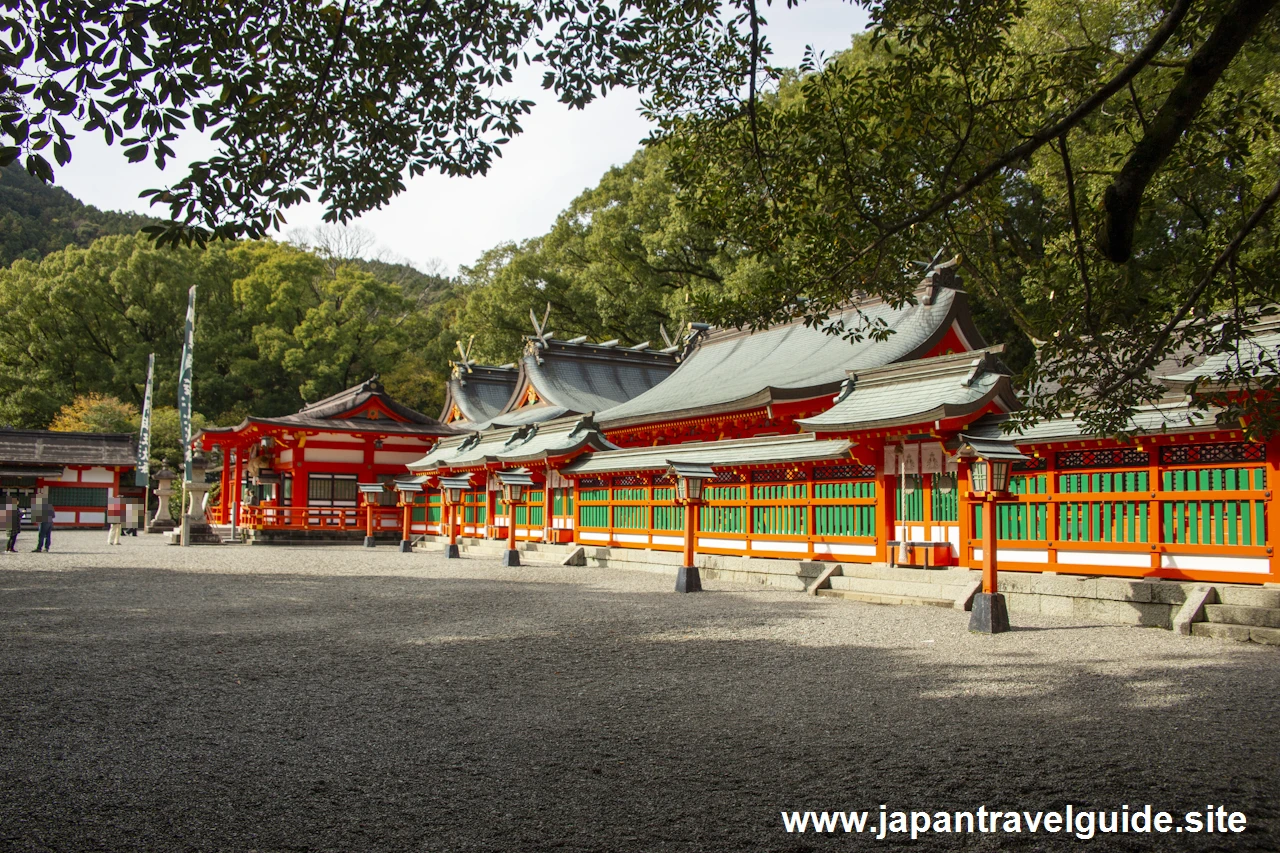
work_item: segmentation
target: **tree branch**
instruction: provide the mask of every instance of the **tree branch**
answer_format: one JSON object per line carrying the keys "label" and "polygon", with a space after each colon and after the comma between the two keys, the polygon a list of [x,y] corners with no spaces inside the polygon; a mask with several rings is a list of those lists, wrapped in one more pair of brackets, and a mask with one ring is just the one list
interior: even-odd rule
{"label": "tree branch", "polygon": [[1185,72],[1171,91],[1128,158],[1120,173],[1104,193],[1104,221],[1098,236],[1098,246],[1103,255],[1115,263],[1124,263],[1131,257],[1134,233],[1146,186],[1168,157],[1223,73],[1279,0],[1236,0],[1232,7],[1223,13],[1213,31],[1193,56]]}
{"label": "tree branch", "polygon": [[1277,181],[1236,235],[1217,257],[1211,267],[1193,289],[1178,311],[1166,323],[1144,355],[1135,361],[1116,379],[1097,391],[1096,397],[1108,397],[1126,383],[1148,370],[1166,346],[1174,330],[1186,317],[1224,266],[1233,259],[1248,234],[1254,230],[1280,198],[1280,180]]}
{"label": "tree branch", "polygon": [[1178,28],[1190,8],[1191,0],[1178,0],[1143,49],[1117,74],[1064,118],[1039,130],[1023,142],[991,161],[965,182],[915,213],[885,228],[878,239],[859,253],[858,258],[877,249],[890,237],[926,220],[984,184],[989,179],[1014,163],[1026,158],[1043,146],[1080,123],[1124,87],[1151,62]]}

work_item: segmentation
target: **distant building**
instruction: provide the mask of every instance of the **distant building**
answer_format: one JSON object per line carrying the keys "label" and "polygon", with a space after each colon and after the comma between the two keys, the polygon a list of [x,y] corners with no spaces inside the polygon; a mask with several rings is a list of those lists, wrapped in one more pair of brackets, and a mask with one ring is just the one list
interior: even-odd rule
{"label": "distant building", "polygon": [[136,456],[136,434],[65,432],[34,430],[0,429],[0,490],[24,507],[28,507],[34,494],[47,487],[50,501],[56,510],[55,525],[63,528],[103,526],[109,498],[136,491],[132,487]]}

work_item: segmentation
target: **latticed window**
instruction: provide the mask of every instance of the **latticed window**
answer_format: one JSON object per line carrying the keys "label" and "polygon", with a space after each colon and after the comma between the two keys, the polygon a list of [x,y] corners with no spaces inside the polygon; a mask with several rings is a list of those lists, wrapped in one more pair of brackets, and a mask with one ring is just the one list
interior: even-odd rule
{"label": "latticed window", "polygon": [[1242,462],[1262,462],[1266,459],[1265,445],[1247,442],[1235,442],[1233,443],[1193,444],[1166,446],[1160,448],[1160,464],[1165,465],[1181,465],[1212,464]]}
{"label": "latticed window", "polygon": [[1148,452],[1131,448],[1101,448],[1097,449],[1084,449],[1058,452],[1056,456],[1056,467],[1061,470],[1092,468],[1146,467],[1150,462],[1150,456]]}
{"label": "latticed window", "polygon": [[64,507],[106,507],[108,499],[108,488],[85,487],[54,486],[49,489],[49,500],[52,505]]}
{"label": "latticed window", "polygon": [[314,473],[308,476],[308,504],[314,506],[356,506],[358,494],[357,475]]}
{"label": "latticed window", "polygon": [[934,522],[957,522],[959,518],[959,508],[957,475],[953,473],[941,473],[931,475],[932,479],[931,498],[931,515]]}

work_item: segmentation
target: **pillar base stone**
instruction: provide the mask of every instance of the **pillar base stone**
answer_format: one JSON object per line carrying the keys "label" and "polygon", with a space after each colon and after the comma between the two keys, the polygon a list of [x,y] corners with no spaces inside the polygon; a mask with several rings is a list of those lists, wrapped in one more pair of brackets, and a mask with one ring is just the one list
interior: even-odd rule
{"label": "pillar base stone", "polygon": [[375,537],[371,536],[366,536],[363,541],[363,546],[367,548],[371,548],[375,547]]}
{"label": "pillar base stone", "polygon": [[413,549],[412,544],[410,540],[401,540],[399,544],[399,551],[402,553],[412,553]]}
{"label": "pillar base stone", "polygon": [[678,593],[689,593],[702,591],[699,568],[695,567],[680,567],[678,570],[675,591]]}
{"label": "pillar base stone", "polygon": [[460,558],[460,552],[458,544],[446,544],[444,551],[444,558],[455,559]]}
{"label": "pillar base stone", "polygon": [[503,567],[516,567],[521,566],[519,551],[514,549],[510,549],[505,552],[503,556],[502,563]]}
{"label": "pillar base stone", "polygon": [[971,618],[969,626],[969,631],[974,632],[993,634],[1011,631],[1004,594],[979,592],[973,596]]}

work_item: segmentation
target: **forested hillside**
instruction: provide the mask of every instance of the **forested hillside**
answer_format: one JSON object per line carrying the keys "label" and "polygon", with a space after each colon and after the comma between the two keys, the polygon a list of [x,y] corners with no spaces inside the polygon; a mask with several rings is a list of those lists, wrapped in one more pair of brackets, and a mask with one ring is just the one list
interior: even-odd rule
{"label": "forested hillside", "polygon": [[99,237],[118,234],[133,234],[143,227],[159,220],[136,214],[113,211],[102,211],[81,202],[60,187],[46,185],[30,175],[18,163],[0,169],[0,266],[7,266],[17,259],[38,260],[50,253],[71,246],[86,247]]}

